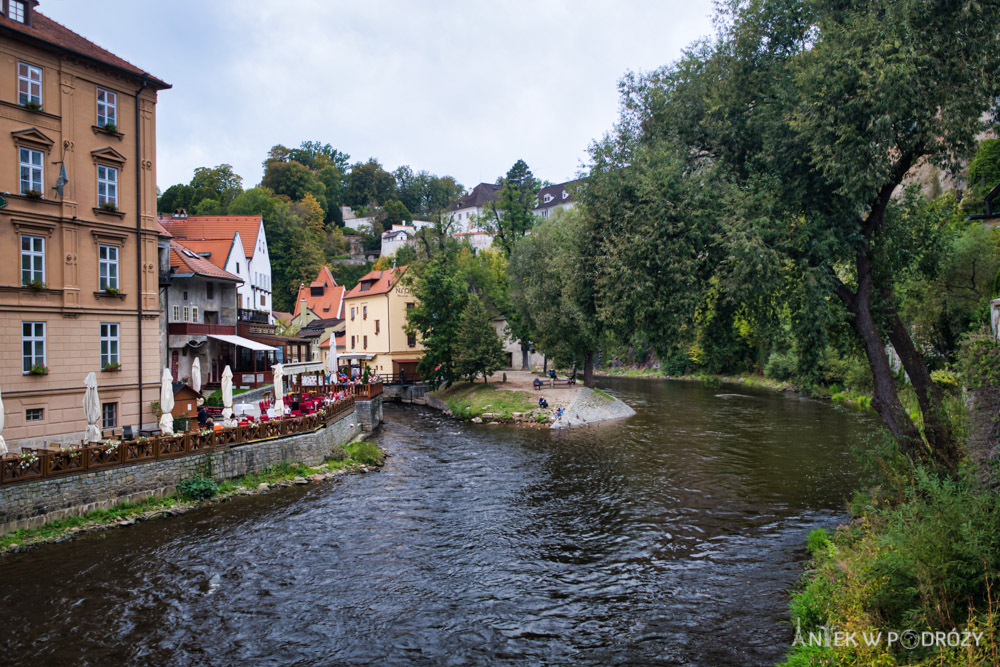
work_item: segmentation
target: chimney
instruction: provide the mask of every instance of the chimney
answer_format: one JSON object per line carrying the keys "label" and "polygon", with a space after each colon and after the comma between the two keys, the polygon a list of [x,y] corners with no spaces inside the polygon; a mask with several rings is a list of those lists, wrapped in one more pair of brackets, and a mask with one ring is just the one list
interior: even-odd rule
{"label": "chimney", "polygon": [[186,209],[178,209],[173,212],[172,219],[177,220],[182,220],[188,217]]}

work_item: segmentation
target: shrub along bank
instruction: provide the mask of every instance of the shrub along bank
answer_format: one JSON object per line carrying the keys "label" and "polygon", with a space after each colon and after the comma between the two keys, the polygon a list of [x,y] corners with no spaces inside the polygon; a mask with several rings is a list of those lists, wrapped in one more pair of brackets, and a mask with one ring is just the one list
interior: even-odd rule
{"label": "shrub along bank", "polygon": [[965,436],[965,458],[957,472],[945,472],[904,456],[891,438],[880,435],[860,453],[875,481],[869,489],[857,492],[850,504],[851,521],[830,534],[818,529],[809,536],[810,566],[789,606],[796,635],[785,665],[1000,665],[1000,639],[997,628],[1000,617],[1000,497],[997,493],[996,433],[1000,404],[1000,345],[981,337],[965,345],[961,376],[966,389],[967,404],[954,392],[948,404],[953,426]]}

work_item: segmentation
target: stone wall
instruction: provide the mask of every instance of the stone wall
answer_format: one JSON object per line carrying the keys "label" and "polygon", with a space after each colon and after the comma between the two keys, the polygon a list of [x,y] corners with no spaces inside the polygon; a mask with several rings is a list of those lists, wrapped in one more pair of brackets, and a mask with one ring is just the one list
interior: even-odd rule
{"label": "stone wall", "polygon": [[52,520],[83,514],[95,509],[106,508],[123,501],[137,501],[153,496],[172,494],[181,480],[196,476],[205,476],[220,480],[229,479],[256,472],[286,461],[317,465],[334,447],[351,442],[362,430],[362,424],[372,424],[366,430],[370,430],[381,422],[381,398],[376,401],[356,403],[356,411],[315,432],[210,451],[203,454],[118,467],[0,487],[0,534],[24,527],[33,527]]}
{"label": "stone wall", "polygon": [[355,398],[356,413],[360,428],[368,433],[381,423],[383,415],[383,399],[381,395],[369,401],[362,401]]}

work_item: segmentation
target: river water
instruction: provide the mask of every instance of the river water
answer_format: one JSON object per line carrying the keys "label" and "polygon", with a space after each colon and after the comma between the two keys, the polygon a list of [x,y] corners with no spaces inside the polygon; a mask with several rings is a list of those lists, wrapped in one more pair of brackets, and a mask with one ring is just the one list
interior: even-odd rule
{"label": "river water", "polygon": [[795,396],[664,381],[606,379],[598,383],[636,408],[638,415],[624,422],[560,432],[460,424],[426,408],[388,405],[378,440],[391,456],[384,471],[222,503],[176,518],[83,537],[0,559],[1,662],[19,664],[229,665],[253,661],[268,664],[439,664],[522,663],[736,665],[774,664],[793,637],[787,618],[787,593],[802,573],[806,533],[844,521],[844,500],[860,481],[848,447],[867,438],[873,424],[854,411]]}

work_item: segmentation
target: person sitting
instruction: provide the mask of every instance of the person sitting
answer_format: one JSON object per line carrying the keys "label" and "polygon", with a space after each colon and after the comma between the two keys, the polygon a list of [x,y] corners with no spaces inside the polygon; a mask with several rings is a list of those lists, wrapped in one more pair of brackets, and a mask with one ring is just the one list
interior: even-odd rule
{"label": "person sitting", "polygon": [[564,410],[562,406],[556,407],[555,416],[558,418],[563,416],[564,412]]}
{"label": "person sitting", "polygon": [[204,406],[200,406],[197,413],[197,422],[201,428],[210,428],[214,426],[214,421],[210,418],[206,409]]}
{"label": "person sitting", "polygon": [[549,407],[548,403],[544,397],[540,397],[538,402],[539,408],[545,409]]}
{"label": "person sitting", "polygon": [[550,378],[552,379],[556,379],[557,375],[556,376],[556,372],[554,369],[550,369],[548,373]]}
{"label": "person sitting", "polygon": [[543,385],[543,381],[539,378],[535,378],[533,381],[533,386],[535,390],[539,390]]}

